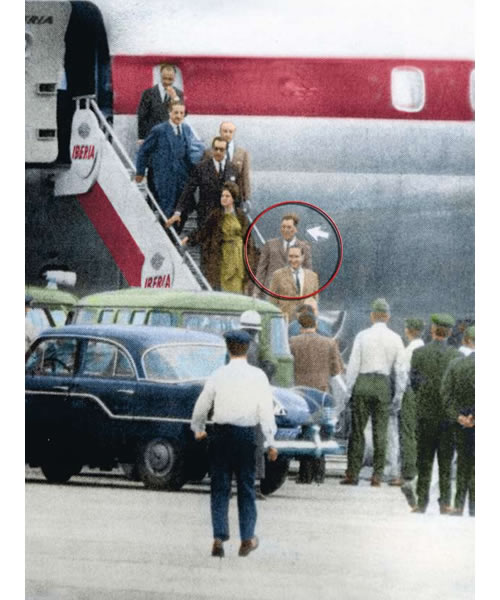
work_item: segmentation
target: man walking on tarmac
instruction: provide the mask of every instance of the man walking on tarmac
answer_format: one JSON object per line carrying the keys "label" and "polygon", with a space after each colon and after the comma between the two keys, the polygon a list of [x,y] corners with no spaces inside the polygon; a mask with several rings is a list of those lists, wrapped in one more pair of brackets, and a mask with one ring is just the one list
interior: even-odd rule
{"label": "man walking on tarmac", "polygon": [[454,450],[455,425],[449,422],[445,412],[441,395],[441,387],[443,376],[450,362],[461,355],[457,349],[446,343],[455,322],[454,318],[447,314],[432,314],[431,319],[431,342],[415,350],[412,356],[410,378],[412,388],[416,396],[417,418],[417,468],[418,472],[417,491],[417,505],[412,512],[423,513],[427,510],[434,458],[437,453],[439,471],[440,511],[442,515],[452,513],[451,502],[451,467]]}
{"label": "man walking on tarmac", "polygon": [[387,327],[390,316],[390,306],[384,298],[378,298],[372,304],[370,316],[373,326],[358,333],[355,338],[346,373],[346,388],[352,404],[352,427],[348,447],[348,456],[346,476],[340,483],[344,485],[357,485],[363,459],[365,442],[364,431],[370,416],[372,421],[374,455],[371,485],[378,488],[381,484],[385,463],[388,421],[391,404],[391,371],[394,370],[396,387],[392,404],[399,408],[404,388],[404,347],[401,337]]}
{"label": "man walking on tarmac", "polygon": [[226,343],[231,362],[216,370],[207,380],[194,408],[191,423],[197,441],[206,438],[205,424],[211,411],[214,424],[210,436],[211,511],[214,538],[211,556],[224,557],[223,543],[229,539],[228,509],[231,492],[231,480],[234,472],[237,482],[239,524],[241,543],[238,556],[246,556],[258,547],[259,541],[255,533],[257,515],[255,499],[255,427],[260,424],[268,449],[268,456],[271,461],[276,460],[278,452],[273,446],[276,429],[273,408],[272,391],[265,373],[260,369],[249,365],[246,359],[250,337],[245,331],[233,330],[225,333]]}

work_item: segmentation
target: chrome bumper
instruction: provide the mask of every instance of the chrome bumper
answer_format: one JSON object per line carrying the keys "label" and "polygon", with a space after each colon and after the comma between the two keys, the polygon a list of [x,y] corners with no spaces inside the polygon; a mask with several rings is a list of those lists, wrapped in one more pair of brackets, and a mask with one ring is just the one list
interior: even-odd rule
{"label": "chrome bumper", "polygon": [[311,437],[308,439],[282,440],[276,440],[273,445],[278,451],[279,455],[286,456],[291,458],[295,456],[311,456],[317,458],[327,455],[345,454],[345,447],[333,440],[320,440],[320,430],[319,426],[315,425],[311,427]]}

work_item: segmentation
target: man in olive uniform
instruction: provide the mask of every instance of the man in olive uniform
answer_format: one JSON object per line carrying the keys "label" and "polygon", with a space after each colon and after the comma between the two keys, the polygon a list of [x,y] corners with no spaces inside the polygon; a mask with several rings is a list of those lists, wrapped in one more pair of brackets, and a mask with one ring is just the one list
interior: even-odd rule
{"label": "man in olive uniform", "polygon": [[446,412],[451,422],[458,423],[456,438],[457,462],[456,491],[453,514],[462,516],[467,494],[469,494],[469,514],[474,517],[475,511],[475,326],[466,329],[464,336],[464,346],[471,350],[467,356],[457,359],[450,364],[446,372],[442,383],[441,392]]}
{"label": "man in olive uniform", "polygon": [[405,322],[405,335],[409,342],[405,349],[406,388],[403,396],[399,420],[401,467],[401,475],[403,482],[401,489],[412,509],[416,506],[416,493],[417,457],[416,422],[416,413],[415,396],[409,382],[412,354],[418,348],[425,345],[421,337],[424,327],[423,320],[416,318],[407,318]]}
{"label": "man in olive uniform", "polygon": [[[346,373],[346,384],[348,396],[352,395],[352,428],[348,446],[348,457],[346,475],[340,484],[347,485],[357,485],[362,464],[365,444],[364,431],[371,416],[372,422],[374,456],[371,486],[380,487],[385,464],[389,412],[394,406],[399,408],[403,393],[405,377],[404,366],[404,346],[401,337],[386,326],[390,316],[390,309],[386,299],[378,298],[372,304],[372,311],[369,315],[373,326],[358,333],[355,338]],[[391,390],[390,377],[394,369],[396,389],[391,406]]]}
{"label": "man in olive uniform", "polygon": [[418,472],[417,491],[418,500],[414,512],[425,513],[428,503],[434,458],[437,452],[439,471],[440,511],[442,515],[451,513],[451,467],[454,450],[455,425],[450,424],[446,416],[440,391],[443,376],[451,361],[461,356],[457,349],[446,343],[455,322],[454,318],[447,314],[432,314],[431,319],[431,342],[415,350],[412,356],[410,378],[412,388],[416,396],[417,418],[417,468]]}

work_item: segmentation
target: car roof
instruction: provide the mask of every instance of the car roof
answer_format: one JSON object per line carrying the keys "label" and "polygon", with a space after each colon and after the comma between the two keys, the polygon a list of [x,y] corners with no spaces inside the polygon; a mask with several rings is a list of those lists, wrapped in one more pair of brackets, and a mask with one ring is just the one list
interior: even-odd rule
{"label": "car roof", "polygon": [[71,293],[63,290],[45,287],[31,286],[25,286],[25,294],[31,295],[35,304],[63,304],[72,305],[76,303],[78,299],[78,297]]}
{"label": "car roof", "polygon": [[128,325],[66,325],[55,329],[45,330],[39,337],[75,335],[73,336],[106,338],[124,344],[131,342],[140,346],[145,347],[166,343],[203,343],[224,346],[224,341],[222,337],[215,334],[179,328],[156,326]]}
{"label": "car roof", "polygon": [[255,310],[262,313],[272,313],[281,314],[280,309],[269,302],[240,294],[214,291],[187,291],[135,288],[104,292],[86,296],[77,301],[77,306],[122,307],[146,307],[179,308],[191,310],[201,310],[237,312],[243,312],[247,310]]}

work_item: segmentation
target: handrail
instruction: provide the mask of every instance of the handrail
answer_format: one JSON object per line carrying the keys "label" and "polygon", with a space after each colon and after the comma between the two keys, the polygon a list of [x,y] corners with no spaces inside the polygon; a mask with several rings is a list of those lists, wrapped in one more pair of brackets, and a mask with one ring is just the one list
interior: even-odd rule
{"label": "handrail", "polygon": [[[125,168],[129,171],[132,181],[136,171],[135,166],[112,128],[103,115],[95,99],[95,96],[80,96],[74,98],[78,106],[81,101],[85,101],[85,108],[91,108],[96,115],[100,126],[112,145]],[[188,263],[191,270],[202,286],[209,291],[213,289],[190,254],[181,244],[181,240],[175,229],[169,227],[167,235],[171,235],[177,245],[177,250],[182,257],[183,261]],[[140,184],[136,184],[140,191],[144,190],[146,193],[146,201],[148,205],[153,211],[159,221],[163,223],[167,230],[167,218],[145,182]]]}

